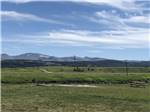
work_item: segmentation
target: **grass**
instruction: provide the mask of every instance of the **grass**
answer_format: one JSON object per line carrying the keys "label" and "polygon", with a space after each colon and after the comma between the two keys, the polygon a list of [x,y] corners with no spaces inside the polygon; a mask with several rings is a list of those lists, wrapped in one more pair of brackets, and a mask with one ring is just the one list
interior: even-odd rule
{"label": "grass", "polygon": [[[150,68],[147,67],[143,68],[130,68],[128,76],[126,74],[124,68],[104,68],[96,67],[94,71],[87,71],[85,67],[83,72],[74,72],[72,67],[31,67],[27,68],[2,68],[2,108],[2,112],[150,112],[150,83],[149,83],[150,77]],[[93,84],[98,86],[98,88],[78,87],[70,87],[48,86],[37,86],[33,83],[33,79],[36,81],[50,83],[86,83]],[[149,84],[145,88],[136,88],[130,87],[128,83],[133,80],[140,80],[144,81]],[[48,71],[53,73],[48,73],[43,71],[43,69]]]}
{"label": "grass", "polygon": [[[127,77],[126,73],[123,70],[123,68],[96,68],[96,70],[94,71],[75,72],[73,72],[73,68],[69,67],[42,67],[40,68],[6,68],[2,69],[2,82],[5,83],[13,83],[11,84],[18,83],[32,83],[36,81],[36,82],[47,83],[87,83],[91,84],[92,83],[96,84],[103,83],[121,83],[119,84],[129,83],[130,81],[137,80],[148,82],[150,81],[150,73],[148,72],[147,72],[149,68],[133,68],[133,72],[131,69]],[[47,73],[42,71],[43,69],[49,71],[53,73]],[[138,72],[132,73],[135,71],[138,71]],[[145,73],[144,71],[145,69]]]}
{"label": "grass", "polygon": [[150,85],[146,88],[132,88],[125,85],[99,85],[99,88],[88,88],[66,87],[61,87],[53,86],[51,87],[35,86],[31,84],[15,84],[11,85],[9,84],[6,84],[2,85],[2,108],[3,112],[92,112],[145,112],[149,112],[150,110]]}

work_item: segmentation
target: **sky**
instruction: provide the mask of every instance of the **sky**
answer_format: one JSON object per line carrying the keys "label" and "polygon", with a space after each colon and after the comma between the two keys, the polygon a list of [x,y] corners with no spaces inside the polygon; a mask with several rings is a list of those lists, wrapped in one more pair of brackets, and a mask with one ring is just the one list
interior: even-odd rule
{"label": "sky", "polygon": [[2,53],[6,53],[12,55],[16,55],[24,53],[40,53],[49,55],[54,56],[62,57],[67,56],[83,56],[106,58],[112,59],[131,60],[150,60],[150,31],[150,7],[149,9],[150,3],[148,0],[2,0],[1,5],[1,9],[0,13],[1,17],[1,21]]}

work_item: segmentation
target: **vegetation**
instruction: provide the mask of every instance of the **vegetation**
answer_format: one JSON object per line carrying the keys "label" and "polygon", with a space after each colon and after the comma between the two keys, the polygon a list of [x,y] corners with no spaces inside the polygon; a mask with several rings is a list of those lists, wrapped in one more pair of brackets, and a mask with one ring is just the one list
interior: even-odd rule
{"label": "vegetation", "polygon": [[[128,74],[127,76],[125,68],[121,67],[78,67],[78,70],[74,67],[55,66],[51,67],[37,67],[15,68],[2,68],[2,112],[149,112],[150,110],[150,75],[149,70],[150,72],[150,67],[133,67],[128,68]],[[68,84],[72,83],[77,84],[85,84],[96,85],[96,87],[77,87],[73,86],[71,87],[59,86],[58,83]],[[135,86],[131,87],[130,82],[142,83],[146,83],[146,86],[142,87]],[[44,82],[45,86],[37,85]],[[53,85],[48,83],[56,83]]]}
{"label": "vegetation", "polygon": [[11,85],[9,84],[6,84],[2,85],[2,112],[149,112],[150,110],[150,86],[149,86],[145,88],[132,88],[128,86],[124,85],[101,85],[100,84],[98,88],[89,88],[65,87],[51,86],[49,87],[37,86],[30,84],[20,84],[22,85],[15,84]]}
{"label": "vegetation", "polygon": [[107,83],[122,84],[126,84],[132,81],[143,81],[146,83],[150,82],[150,75],[149,70],[150,68],[129,68],[129,73],[130,74],[126,75],[125,70],[125,68],[102,68],[98,67],[94,69],[91,71],[88,70],[89,68],[80,67],[80,71],[74,71],[74,68],[72,67],[34,67],[29,68],[3,68],[2,71],[2,83],[36,83],[34,82],[41,83],[79,83],[98,84],[102,83],[109,84]]}
{"label": "vegetation", "polygon": [[[51,61],[35,60],[18,60],[12,59],[14,60],[2,60],[1,64],[3,68],[4,67],[31,67],[46,66],[73,66],[88,67],[89,65],[95,67],[95,66],[100,67],[124,67],[126,65],[125,61],[114,60],[110,60],[106,59],[98,61],[73,61],[75,60],[69,61]],[[150,61],[129,61],[128,64],[128,66],[133,67],[146,67],[150,66]]]}

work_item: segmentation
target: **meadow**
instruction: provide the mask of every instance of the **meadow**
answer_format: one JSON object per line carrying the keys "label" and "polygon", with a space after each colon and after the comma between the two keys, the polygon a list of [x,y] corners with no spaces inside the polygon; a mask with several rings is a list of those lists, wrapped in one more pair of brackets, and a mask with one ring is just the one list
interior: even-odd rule
{"label": "meadow", "polygon": [[85,71],[72,71],[75,69],[72,67],[30,67],[28,68],[3,68],[2,71],[2,83],[33,83],[37,82],[42,83],[87,83],[92,84],[90,83],[97,84],[106,83],[106,84],[110,83],[119,84],[126,84],[130,82],[131,81],[137,80],[146,82],[147,84],[150,80],[150,69],[149,67],[141,68],[135,68],[133,67],[128,69],[129,74],[126,74],[125,68],[114,68],[108,67],[104,68],[100,67],[95,68],[89,71],[88,71],[86,67],[79,68]]}
{"label": "meadow", "polygon": [[[74,71],[74,67],[63,67],[38,67],[16,68],[2,68],[2,78],[1,76],[2,84],[2,112],[149,112],[150,110],[150,67],[145,67],[137,68],[133,67],[128,69],[129,74],[126,74],[125,68],[121,67],[95,67],[94,70],[89,70],[85,67],[79,68],[84,71]],[[130,81],[140,81],[146,83],[146,87],[130,87]],[[70,87],[60,86],[56,84],[69,84],[67,85],[73,84],[92,85],[97,87]],[[40,84],[44,84],[48,86],[37,85]]]}

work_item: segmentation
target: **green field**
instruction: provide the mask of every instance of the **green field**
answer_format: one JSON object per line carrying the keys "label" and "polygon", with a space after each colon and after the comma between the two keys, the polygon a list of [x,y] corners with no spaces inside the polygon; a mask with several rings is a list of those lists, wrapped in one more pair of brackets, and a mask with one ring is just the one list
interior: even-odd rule
{"label": "green field", "polygon": [[[2,112],[149,112],[150,110],[150,68],[147,67],[143,68],[129,68],[129,72],[128,76],[125,72],[125,68],[102,68],[98,67],[91,71],[88,71],[87,68],[81,68],[85,70],[81,72],[74,72],[72,67],[35,67],[33,68],[2,68]],[[96,85],[96,87],[65,87],[57,85],[58,83],[63,84],[81,84]],[[130,81],[139,81],[143,82],[147,85],[143,88],[135,87],[130,87]],[[37,83],[44,83],[46,86],[37,85]],[[52,83],[55,85],[50,85]]]}
{"label": "green field", "polygon": [[84,72],[74,72],[72,67],[36,67],[34,68],[6,68],[2,69],[2,82],[5,83],[30,83],[34,82],[47,83],[88,83],[99,84],[104,83],[108,84],[109,83],[122,84],[126,84],[131,81],[138,80],[146,82],[149,82],[150,80],[150,68],[146,67],[147,68],[131,68],[128,70],[129,72],[128,76],[125,71],[125,68],[95,68],[95,70],[93,71],[87,71],[86,68],[81,68],[84,69]]}

